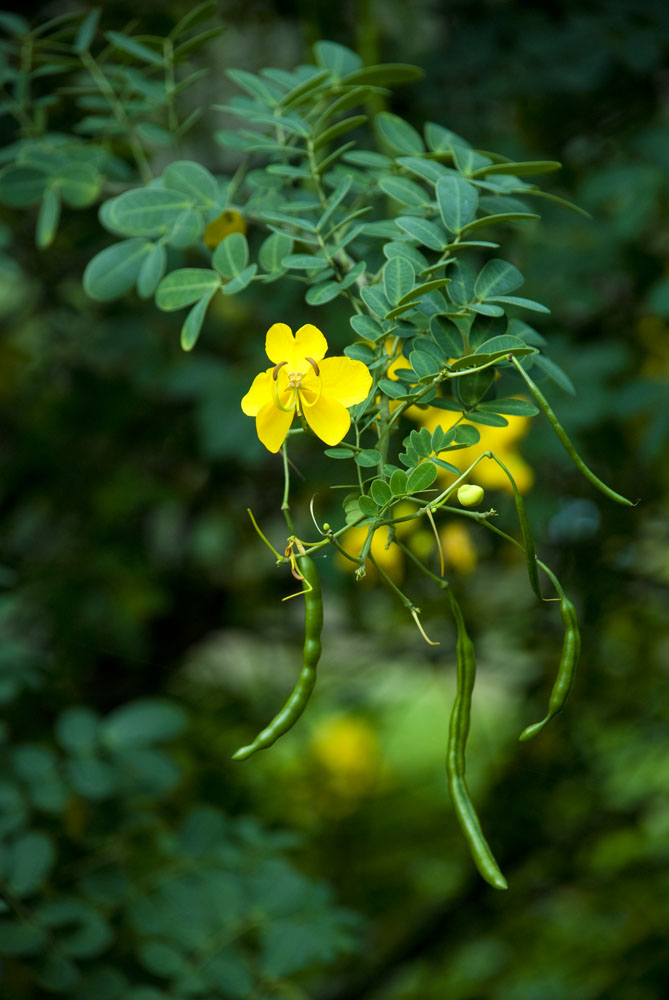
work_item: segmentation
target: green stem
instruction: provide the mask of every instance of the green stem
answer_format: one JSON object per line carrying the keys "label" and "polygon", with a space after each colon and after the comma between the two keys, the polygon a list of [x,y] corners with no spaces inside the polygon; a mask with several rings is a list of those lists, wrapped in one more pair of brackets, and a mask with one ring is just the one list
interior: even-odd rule
{"label": "green stem", "polygon": [[295,535],[295,530],[290,511],[289,499],[290,479],[288,457],[286,444],[284,443],[282,450],[284,477],[284,490],[281,508],[289,530],[291,535]]}
{"label": "green stem", "polygon": [[538,404],[548,419],[565,450],[576,466],[590,483],[605,495],[616,502],[629,506],[636,506],[634,503],[610,488],[591,471],[578,454],[566,432],[559,422],[547,399],[516,358],[509,354],[509,358],[521,375]]}
{"label": "green stem", "polygon": [[122,103],[111,85],[95,60],[88,51],[84,51],[79,54],[82,62],[89,72],[103,95],[107,100],[117,120],[127,131],[127,138],[142,180],[146,184],[152,179],[153,175],[147,158],[142,145],[137,136],[133,125],[128,116]]}

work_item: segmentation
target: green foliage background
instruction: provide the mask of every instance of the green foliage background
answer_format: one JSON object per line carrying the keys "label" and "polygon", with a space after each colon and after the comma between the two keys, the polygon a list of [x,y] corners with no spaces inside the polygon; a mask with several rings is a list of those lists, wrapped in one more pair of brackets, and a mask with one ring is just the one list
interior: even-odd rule
{"label": "green foliage background", "polygon": [[[538,420],[521,448],[537,474],[528,502],[541,553],[576,593],[584,628],[582,665],[569,708],[532,744],[518,745],[517,734],[547,700],[559,636],[553,616],[538,614],[527,593],[523,566],[502,546],[479,547],[477,569],[459,587],[481,655],[470,765],[477,800],[512,889],[501,897],[476,880],[447,800],[442,760],[453,680],[452,632],[427,594],[420,601],[442,646],[427,650],[387,596],[326,568],[326,648],[317,699],[291,737],[246,765],[232,764],[229,754],[272,715],[293,680],[300,649],[300,608],[280,603],[286,586],[243,518],[247,506],[279,538],[280,467],[261,447],[237,404],[255,371],[268,325],[306,321],[303,301],[281,282],[215,302],[193,354],[180,352],[177,321],[134,295],[109,305],[92,303],[80,286],[85,264],[108,240],[91,208],[65,208],[53,246],[35,250],[36,210],[5,207],[0,281],[1,541],[0,696],[5,707],[0,788],[0,860],[5,908],[0,918],[3,993],[12,1000],[58,995],[105,1000],[196,997],[433,998],[660,998],[667,978],[667,661],[669,358],[667,37],[669,16],[661,2],[543,5],[527,3],[369,3],[305,9],[303,5],[221,4],[217,11],[227,30],[192,55],[192,69],[211,68],[183,103],[206,110],[175,152],[153,134],[149,147],[158,165],[179,157],[199,160],[216,173],[235,166],[212,136],[230,122],[207,108],[234,93],[222,68],[293,67],[318,37],[356,47],[367,61],[416,62],[426,79],[396,92],[389,110],[417,123],[430,119],[514,159],[561,159],[566,168],[553,188],[591,211],[593,222],[547,207],[541,228],[517,231],[512,258],[527,276],[526,290],[553,309],[540,328],[577,389],[554,400],[579,449],[616,488],[643,501],[631,512],[594,495]],[[148,11],[137,31],[167,34],[187,9],[175,3]],[[103,29],[122,31],[135,12],[116,2],[104,8]],[[315,320],[338,343],[336,305]],[[302,497],[305,507],[323,470],[316,462]],[[117,146],[121,176],[128,149]]]}

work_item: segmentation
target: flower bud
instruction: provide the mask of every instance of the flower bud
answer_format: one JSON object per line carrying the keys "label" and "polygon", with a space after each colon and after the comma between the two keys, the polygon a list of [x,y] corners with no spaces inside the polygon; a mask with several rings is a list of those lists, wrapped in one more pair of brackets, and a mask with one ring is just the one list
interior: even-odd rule
{"label": "flower bud", "polygon": [[482,487],[474,485],[462,485],[457,492],[457,497],[462,506],[469,507],[478,506],[484,498],[484,491]]}

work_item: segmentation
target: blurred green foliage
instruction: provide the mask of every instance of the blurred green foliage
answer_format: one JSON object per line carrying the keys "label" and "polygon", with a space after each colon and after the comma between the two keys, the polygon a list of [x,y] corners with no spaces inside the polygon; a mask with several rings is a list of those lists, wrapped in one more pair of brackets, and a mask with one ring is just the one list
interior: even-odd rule
{"label": "blurred green foliage", "polygon": [[[251,505],[272,535],[280,476],[236,407],[252,372],[245,343],[256,342],[279,313],[290,317],[297,300],[278,281],[269,295],[226,300],[206,319],[206,339],[193,355],[181,355],[176,324],[137,297],[109,306],[92,303],[80,289],[85,263],[105,242],[93,209],[64,203],[49,251],[34,248],[39,208],[5,208],[0,239],[1,578],[0,696],[4,706],[0,833],[2,990],[11,1000],[56,995],[95,1000],[294,995],[346,1000],[597,998],[652,1000],[664,996],[667,975],[667,705],[669,538],[666,527],[668,387],[666,5],[656,2],[541,5],[506,3],[344,5],[340,8],[225,4],[227,31],[186,68],[276,65],[279,51],[287,68],[306,56],[306,41],[321,37],[359,46],[366,58],[418,62],[427,73],[388,109],[411,119],[443,121],[475,142],[519,159],[557,158],[567,164],[561,192],[591,211],[593,223],[549,211],[543,229],[516,237],[512,260],[528,277],[526,289],[554,310],[540,327],[577,390],[555,403],[579,447],[620,490],[643,500],[631,514],[592,496],[539,423],[520,447],[536,470],[531,518],[546,541],[540,552],[571,583],[585,625],[582,667],[568,711],[532,745],[518,747],[517,734],[546,703],[559,635],[555,607],[538,617],[526,594],[524,567],[496,540],[473,537],[476,568],[459,586],[481,653],[478,709],[472,726],[471,782],[513,889],[501,899],[475,880],[447,803],[442,761],[451,688],[453,634],[427,592],[419,598],[441,647],[417,651],[416,637],[382,593],[358,589],[325,561],[326,631],[320,694],[301,728],[249,770],[230,765],[229,752],[278,707],[295,674],[301,621],[239,512]],[[210,137],[223,123],[207,110],[178,153],[228,170]],[[139,170],[122,138],[108,135],[102,145],[115,156],[101,183],[121,183]],[[149,31],[168,34],[184,12],[174,4],[149,14]],[[215,93],[194,81],[195,107],[225,100],[225,85],[216,77]],[[102,30],[121,31],[133,12],[106,4]],[[139,140],[162,167],[165,147],[147,130]]]}

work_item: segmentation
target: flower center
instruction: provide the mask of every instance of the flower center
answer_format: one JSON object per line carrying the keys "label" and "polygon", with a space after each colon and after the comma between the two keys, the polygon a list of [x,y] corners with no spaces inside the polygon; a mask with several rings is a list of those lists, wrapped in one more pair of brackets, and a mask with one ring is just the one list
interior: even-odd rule
{"label": "flower center", "polygon": [[296,389],[300,387],[302,381],[303,375],[301,372],[288,372],[287,375],[289,387],[292,389]]}

